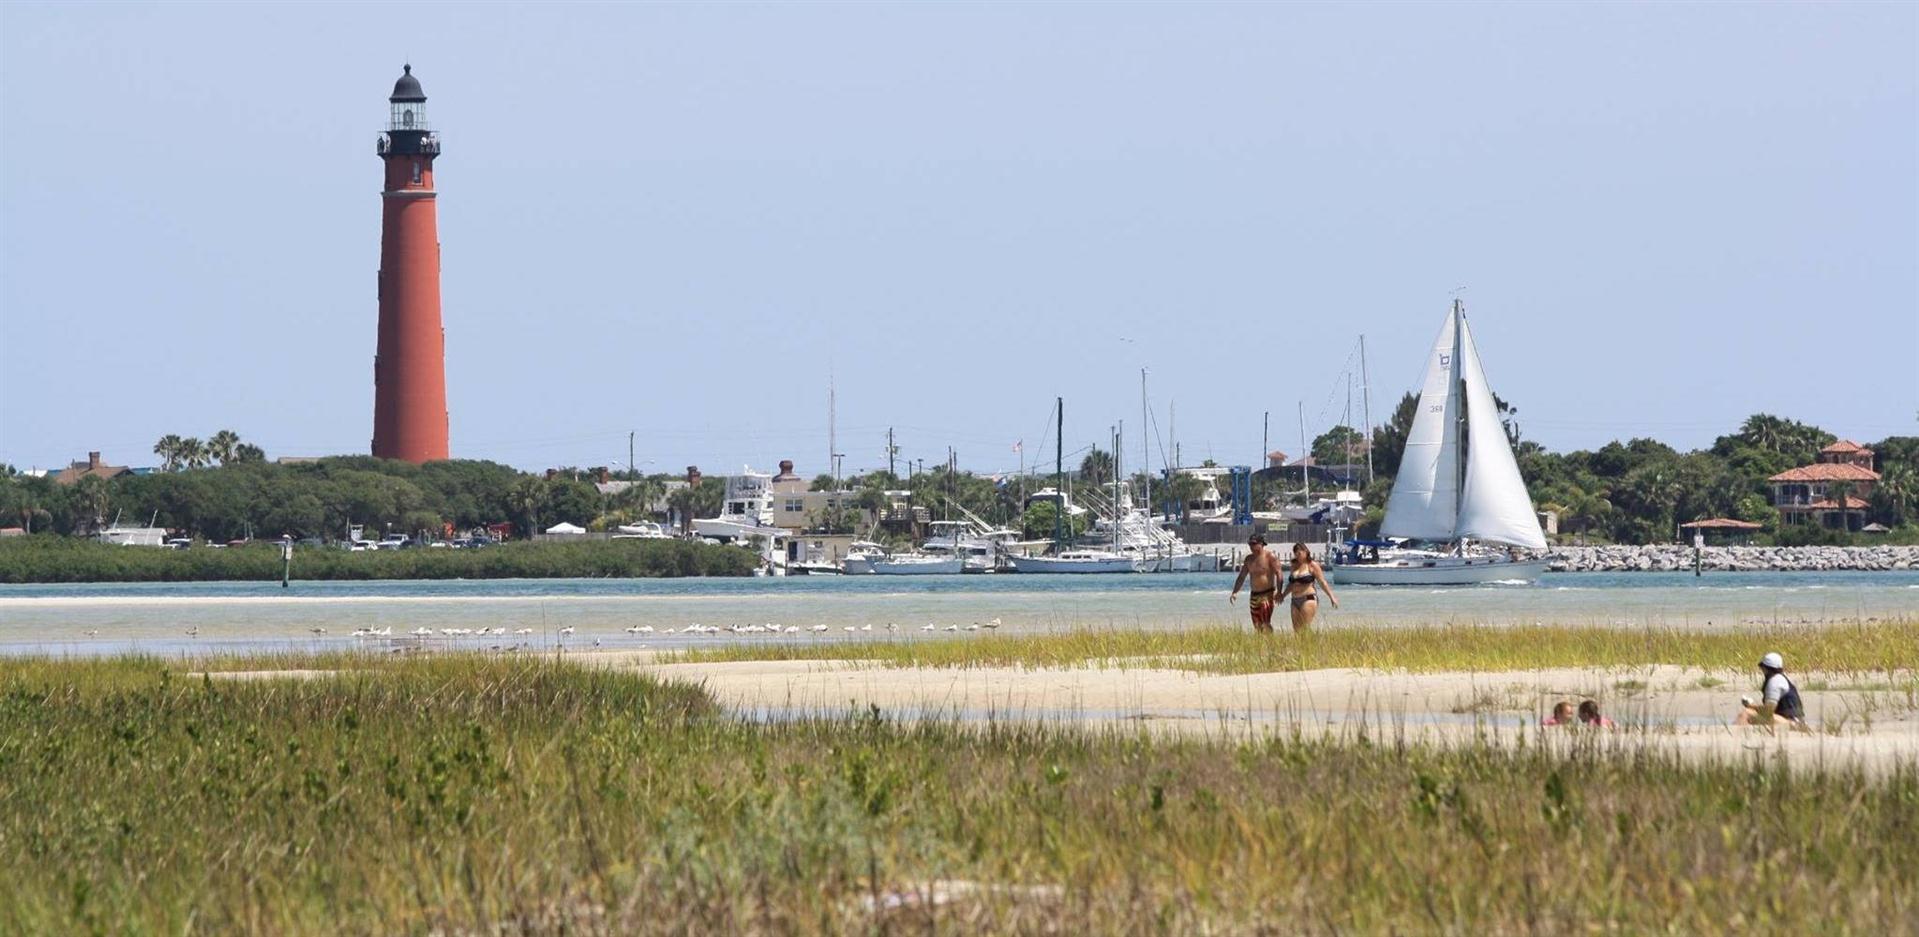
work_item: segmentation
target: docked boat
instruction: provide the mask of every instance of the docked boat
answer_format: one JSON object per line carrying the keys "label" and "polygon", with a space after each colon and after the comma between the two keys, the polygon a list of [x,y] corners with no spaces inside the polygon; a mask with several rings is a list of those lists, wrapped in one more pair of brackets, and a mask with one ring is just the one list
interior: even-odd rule
{"label": "docked boat", "polygon": [[965,558],[959,555],[948,554],[905,553],[869,560],[873,573],[879,575],[956,575],[964,572]]}
{"label": "docked boat", "polygon": [[876,572],[873,566],[874,560],[884,560],[889,554],[883,545],[870,541],[854,541],[849,547],[847,554],[843,557],[840,568],[842,573],[848,575],[870,575]]}
{"label": "docked boat", "polygon": [[1047,556],[1014,556],[1010,558],[1014,569],[1021,573],[1064,574],[1118,573],[1131,573],[1147,571],[1151,568],[1152,559],[1131,553],[1119,553],[1106,550],[1074,549]]}
{"label": "docked boat", "polygon": [[692,520],[692,528],[697,537],[721,543],[731,543],[755,549],[762,556],[762,570],[774,575],[784,575],[789,531],[775,524],[770,485],[773,476],[749,471],[726,478],[721,511],[717,517]]}
{"label": "docked boat", "polygon": [[652,521],[641,521],[634,523],[618,525],[611,539],[673,539],[660,524]]}
{"label": "docked boat", "polygon": [[1545,560],[1522,557],[1518,550],[1545,550],[1546,543],[1483,370],[1461,303],[1456,300],[1432,349],[1416,413],[1381,528],[1382,541],[1352,541],[1335,553],[1330,575],[1339,584],[1443,585],[1535,580],[1545,569]]}

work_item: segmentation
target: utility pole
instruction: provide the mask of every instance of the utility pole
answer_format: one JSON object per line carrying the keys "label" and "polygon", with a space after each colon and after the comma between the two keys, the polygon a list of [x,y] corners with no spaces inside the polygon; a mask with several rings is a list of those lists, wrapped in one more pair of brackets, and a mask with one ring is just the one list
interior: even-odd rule
{"label": "utility pole", "polygon": [[636,431],[629,431],[629,451],[628,472],[637,475],[637,469],[635,463],[635,443]]}
{"label": "utility pole", "polygon": [[1268,460],[1270,451],[1270,411],[1265,411],[1263,416],[1262,447],[1261,455],[1255,464],[1263,466]]}
{"label": "utility pole", "polygon": [[836,489],[838,488],[839,474],[839,469],[836,439],[836,389],[833,374],[829,367],[829,457],[828,468],[834,479]]}
{"label": "utility pole", "polygon": [[896,479],[895,459],[899,450],[895,443],[894,429],[890,426],[887,431],[887,444],[886,448],[888,469],[888,474]]}

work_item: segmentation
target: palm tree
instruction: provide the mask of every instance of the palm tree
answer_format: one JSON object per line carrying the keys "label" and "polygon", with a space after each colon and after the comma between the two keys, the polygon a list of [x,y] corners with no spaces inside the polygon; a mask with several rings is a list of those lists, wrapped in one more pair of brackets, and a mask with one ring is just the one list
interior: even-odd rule
{"label": "palm tree", "polygon": [[181,440],[180,447],[180,461],[185,467],[190,469],[203,467],[209,462],[209,451],[206,443],[196,437],[188,437]]}
{"label": "palm tree", "polygon": [[1785,419],[1768,414],[1760,413],[1748,417],[1741,426],[1739,435],[1748,444],[1756,448],[1774,452],[1784,452],[1789,444],[1790,430]]}
{"label": "palm tree", "polygon": [[525,476],[515,481],[508,489],[505,496],[506,506],[521,522],[526,535],[530,538],[537,530],[538,514],[546,499],[547,489],[542,479],[534,476]]}
{"label": "palm tree", "polygon": [[248,463],[259,463],[265,461],[265,453],[261,447],[248,443],[239,443],[234,448],[230,457],[233,464]]}
{"label": "palm tree", "polygon": [[1886,466],[1872,494],[1872,501],[1882,520],[1892,526],[1900,526],[1912,522],[1919,513],[1919,474],[1911,467],[1902,463],[1893,463]]}
{"label": "palm tree", "polygon": [[107,511],[110,506],[110,495],[106,481],[97,475],[88,475],[81,478],[75,485],[75,494],[76,502],[83,515],[89,522],[89,531],[96,531],[105,524]]}
{"label": "palm tree", "polygon": [[1095,447],[1082,460],[1079,470],[1082,480],[1097,485],[1112,480],[1114,466],[1112,454]]}
{"label": "palm tree", "polygon": [[1850,530],[1850,520],[1847,513],[1849,497],[1854,489],[1853,482],[1841,480],[1830,483],[1826,488],[1827,498],[1838,506],[1840,529],[1845,530]]}
{"label": "palm tree", "polygon": [[173,471],[178,467],[180,460],[182,438],[176,434],[168,434],[161,437],[154,446],[153,452],[162,459],[164,471]]}
{"label": "palm tree", "polygon": [[240,440],[237,434],[230,430],[223,429],[212,435],[207,443],[208,454],[215,461],[224,464],[231,459]]}

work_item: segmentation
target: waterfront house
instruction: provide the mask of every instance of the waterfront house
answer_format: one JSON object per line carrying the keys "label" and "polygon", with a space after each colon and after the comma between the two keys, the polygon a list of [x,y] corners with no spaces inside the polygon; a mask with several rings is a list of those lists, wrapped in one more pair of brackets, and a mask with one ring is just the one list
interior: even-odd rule
{"label": "waterfront house", "polygon": [[1864,526],[1868,509],[1867,500],[1879,479],[1879,474],[1872,469],[1873,451],[1849,440],[1840,440],[1822,449],[1814,463],[1787,470],[1769,478],[1775,508],[1779,511],[1782,524],[1817,524],[1830,528],[1856,531]]}

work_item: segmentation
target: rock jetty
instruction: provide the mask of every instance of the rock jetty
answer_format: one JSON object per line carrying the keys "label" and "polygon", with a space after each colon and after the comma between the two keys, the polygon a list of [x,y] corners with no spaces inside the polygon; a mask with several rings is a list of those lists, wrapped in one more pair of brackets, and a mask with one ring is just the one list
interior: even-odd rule
{"label": "rock jetty", "polygon": [[[1720,546],[1700,550],[1701,567],[1706,571],[1820,571],[1843,570],[1878,571],[1919,569],[1919,546],[1834,547],[1830,546],[1782,547]],[[1681,543],[1637,546],[1557,547],[1548,552],[1549,568],[1555,571],[1588,572],[1652,571],[1692,571],[1694,564],[1694,548]]]}

